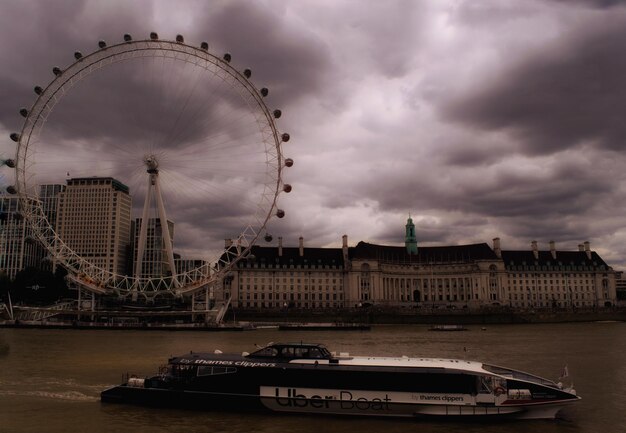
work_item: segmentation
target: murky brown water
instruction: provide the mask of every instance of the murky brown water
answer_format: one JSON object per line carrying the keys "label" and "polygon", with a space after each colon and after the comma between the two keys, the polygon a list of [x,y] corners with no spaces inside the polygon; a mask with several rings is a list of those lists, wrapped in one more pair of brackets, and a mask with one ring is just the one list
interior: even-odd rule
{"label": "murky brown water", "polygon": [[[477,325],[466,332],[429,332],[427,326],[377,326],[368,332],[302,332],[267,330],[222,333],[0,329],[0,432],[14,433],[27,432],[300,432],[390,433],[414,431],[427,432],[594,432],[609,433],[626,431],[626,323],[588,323],[584,324],[519,325],[489,326],[484,332]],[[106,387],[120,382],[122,374],[128,372],[150,376],[171,355],[193,351],[252,351],[255,343],[262,344],[272,341],[301,341],[326,343],[332,350],[361,354],[448,357],[473,359],[516,368],[554,379],[566,363],[582,401],[562,411],[562,419],[555,421],[519,421],[503,423],[468,423],[415,420],[407,421],[316,416],[239,414],[165,410],[99,403],[99,392]]]}

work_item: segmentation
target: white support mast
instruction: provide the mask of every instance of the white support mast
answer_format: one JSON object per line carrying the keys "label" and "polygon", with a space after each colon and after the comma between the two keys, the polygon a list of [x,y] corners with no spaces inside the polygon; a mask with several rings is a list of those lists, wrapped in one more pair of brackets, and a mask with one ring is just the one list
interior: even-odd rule
{"label": "white support mast", "polygon": [[135,276],[141,279],[143,272],[143,258],[145,253],[149,215],[149,209],[151,205],[152,195],[155,194],[159,221],[160,221],[163,245],[165,249],[168,264],[173,280],[174,286],[179,287],[179,283],[176,278],[176,271],[173,252],[172,243],[168,222],[162,197],[159,181],[158,161],[155,155],[147,155],[144,160],[147,167],[147,173],[149,174],[148,185],[143,209],[142,216],[135,268]]}

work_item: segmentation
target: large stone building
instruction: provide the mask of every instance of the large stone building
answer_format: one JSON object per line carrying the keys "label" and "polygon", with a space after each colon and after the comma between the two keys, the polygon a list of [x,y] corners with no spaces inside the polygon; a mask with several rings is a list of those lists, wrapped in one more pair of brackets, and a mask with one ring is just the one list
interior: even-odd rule
{"label": "large stone building", "polygon": [[128,187],[112,177],[68,178],[66,189],[59,194],[59,199],[57,219],[57,232],[60,238],[79,255],[98,267],[105,270],[122,275],[127,272],[126,266],[131,234],[130,220],[131,200]]}
{"label": "large stone building", "polygon": [[299,247],[282,247],[282,238],[278,238],[278,247],[267,247],[253,246],[250,259],[239,262],[231,274],[225,279],[224,288],[230,295],[233,307],[250,308],[340,308],[345,306],[345,290],[346,274],[343,255],[347,248],[347,244],[344,249],[330,248],[305,248],[301,237]]}
{"label": "large stone building", "polygon": [[588,242],[581,245],[578,251],[557,251],[553,241],[547,251],[539,251],[537,243],[533,241],[528,251],[502,251],[499,238],[494,239],[492,247],[485,243],[455,246],[417,247],[413,223],[409,218],[405,246],[387,246],[361,242],[349,248],[347,236],[343,236],[341,248],[305,248],[302,237],[298,247],[283,247],[281,238],[277,247],[253,246],[249,260],[241,261],[225,281],[225,290],[230,294],[232,306],[242,308],[346,308],[372,304],[377,306],[470,309],[486,307],[506,307],[530,309],[553,308],[593,308],[611,306],[616,303],[616,272],[607,265],[597,253],[592,251]]}

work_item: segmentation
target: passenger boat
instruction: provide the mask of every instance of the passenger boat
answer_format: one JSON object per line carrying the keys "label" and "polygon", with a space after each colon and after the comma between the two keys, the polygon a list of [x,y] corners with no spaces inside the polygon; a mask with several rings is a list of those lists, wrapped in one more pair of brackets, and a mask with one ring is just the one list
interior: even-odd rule
{"label": "passenger boat", "polygon": [[170,358],[167,366],[161,368],[159,374],[148,378],[129,377],[123,384],[105,390],[100,394],[103,402],[127,403],[157,406],[193,408],[208,410],[265,411],[385,416],[392,417],[423,417],[434,416],[463,417],[555,418],[558,411],[579,399],[574,389],[521,371],[465,360],[397,357],[350,356],[346,353],[332,354],[324,345],[299,343],[289,344],[270,344],[250,354],[224,354],[218,350],[213,353],[191,353]]}
{"label": "passenger boat", "polygon": [[444,331],[448,332],[459,331],[466,331],[469,329],[462,325],[434,325],[429,328],[429,331]]}

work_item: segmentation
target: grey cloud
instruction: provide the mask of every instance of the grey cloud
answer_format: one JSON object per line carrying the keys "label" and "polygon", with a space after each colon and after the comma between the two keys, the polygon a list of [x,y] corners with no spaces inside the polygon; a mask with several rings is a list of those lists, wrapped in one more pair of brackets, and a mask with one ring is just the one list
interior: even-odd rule
{"label": "grey cloud", "polygon": [[[368,53],[372,65],[388,78],[396,78],[404,76],[410,69],[413,59],[412,50],[418,50],[421,41],[417,36],[423,31],[423,20],[427,15],[427,8],[425,4],[419,4],[408,0],[389,3],[369,3],[367,8],[354,8],[346,13],[350,29],[365,37],[363,49]],[[352,70],[353,74],[358,77],[362,75],[361,71]],[[384,14],[387,18],[381,19],[380,14]]]}
{"label": "grey cloud", "polygon": [[623,78],[626,73],[626,58],[623,54],[623,46],[626,39],[625,16],[613,23],[600,29],[573,36],[566,46],[555,45],[547,48],[542,52],[521,61],[514,67],[504,69],[496,82],[490,81],[468,95],[456,98],[444,105],[442,112],[451,120],[461,122],[470,127],[511,132],[522,142],[524,151],[536,154],[546,154],[590,142],[602,148],[621,150],[626,142],[626,126],[621,120],[621,114],[626,108],[626,82]]}
{"label": "grey cloud", "polygon": [[518,215],[530,215],[541,219],[556,218],[566,215],[585,215],[600,199],[614,195],[617,187],[611,179],[601,173],[589,170],[583,163],[564,162],[546,167],[539,176],[530,175],[525,171],[521,171],[514,168],[491,168],[493,175],[483,176],[481,172],[465,170],[444,176],[434,171],[422,172],[413,174],[400,172],[388,175],[384,178],[372,179],[361,187],[362,192],[366,190],[378,200],[381,209],[403,211],[409,203],[416,211],[434,214],[441,212],[459,212],[493,218],[506,218]]}
{"label": "grey cloud", "polygon": [[571,5],[573,3],[579,4],[585,6],[602,9],[607,8],[611,8],[617,6],[622,6],[626,5],[626,2],[623,0],[551,0],[553,1],[567,5]]}
{"label": "grey cloud", "polygon": [[207,6],[204,13],[197,16],[195,27],[203,32],[209,42],[232,54],[234,63],[242,68],[251,67],[253,74],[253,80],[259,87],[266,86],[270,89],[271,103],[284,108],[306,95],[322,91],[326,83],[330,61],[328,54],[328,47],[311,32],[294,26],[275,8],[264,7],[259,3],[236,1],[224,3],[222,9],[212,5]]}
{"label": "grey cloud", "polygon": [[11,61],[4,63],[0,75],[0,81],[4,99],[9,96],[9,101],[0,103],[0,123],[13,127],[16,120],[17,109],[22,106],[28,106],[34,99],[33,86],[38,85],[43,86],[53,78],[52,66],[64,67],[73,62],[73,51],[89,52],[96,50],[98,39],[104,39],[111,43],[115,41],[122,41],[123,34],[137,32],[147,36],[148,22],[140,17],[150,16],[152,8],[151,3],[146,1],[129,2],[88,2],[76,0],[59,2],[24,1],[20,2],[3,2],[0,23],[5,36],[0,39],[0,55]]}

